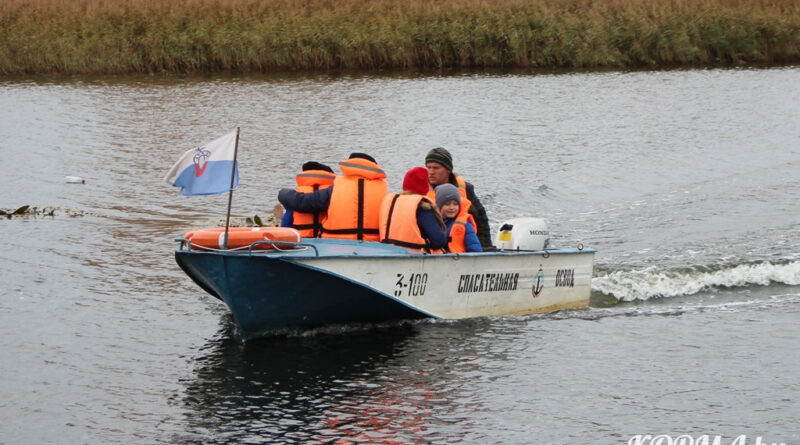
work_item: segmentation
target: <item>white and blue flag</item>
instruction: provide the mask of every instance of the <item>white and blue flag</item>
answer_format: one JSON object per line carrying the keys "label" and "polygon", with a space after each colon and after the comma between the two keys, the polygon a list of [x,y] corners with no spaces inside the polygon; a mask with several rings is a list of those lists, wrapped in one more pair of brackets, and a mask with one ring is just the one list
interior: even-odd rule
{"label": "white and blue flag", "polygon": [[[180,194],[186,196],[217,194],[227,192],[238,185],[238,164],[234,169],[236,147],[238,138],[238,128],[204,145],[187,151],[183,155],[167,174],[164,180],[169,184],[180,188]],[[231,174],[233,174],[233,185],[231,188]]]}

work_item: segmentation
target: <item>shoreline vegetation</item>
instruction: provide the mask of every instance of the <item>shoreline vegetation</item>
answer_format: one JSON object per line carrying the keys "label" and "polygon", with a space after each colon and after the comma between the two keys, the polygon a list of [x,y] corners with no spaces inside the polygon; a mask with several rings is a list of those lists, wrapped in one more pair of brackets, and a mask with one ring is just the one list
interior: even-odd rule
{"label": "shoreline vegetation", "polygon": [[40,74],[269,73],[277,72],[354,70],[539,69],[612,69],[792,64],[800,62],[800,2],[796,0],[117,0],[1,0],[0,5],[0,75]]}

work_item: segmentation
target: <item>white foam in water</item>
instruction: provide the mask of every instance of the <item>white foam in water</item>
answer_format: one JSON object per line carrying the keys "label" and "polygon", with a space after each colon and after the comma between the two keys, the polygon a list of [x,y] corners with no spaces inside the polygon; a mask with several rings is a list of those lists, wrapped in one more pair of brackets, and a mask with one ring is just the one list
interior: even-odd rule
{"label": "white foam in water", "polygon": [[612,295],[621,300],[630,301],[638,299],[645,300],[654,297],[674,297],[694,294],[706,289],[716,287],[740,287],[750,285],[768,285],[772,283],[780,283],[790,285],[800,285],[800,260],[782,264],[762,263],[737,266],[708,272],[696,271],[659,271],[655,266],[640,270],[618,271],[592,279],[592,289],[603,293]]}

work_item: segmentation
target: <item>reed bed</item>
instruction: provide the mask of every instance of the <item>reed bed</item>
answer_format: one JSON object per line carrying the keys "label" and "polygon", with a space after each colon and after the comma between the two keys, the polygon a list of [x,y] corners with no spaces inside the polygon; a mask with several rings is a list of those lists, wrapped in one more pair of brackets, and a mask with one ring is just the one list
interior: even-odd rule
{"label": "reed bed", "polygon": [[245,72],[268,72],[302,70],[393,70],[467,68],[611,68],[795,63],[800,62],[800,3],[796,0],[173,0],[1,0],[0,5],[0,75],[47,73],[82,74]]}

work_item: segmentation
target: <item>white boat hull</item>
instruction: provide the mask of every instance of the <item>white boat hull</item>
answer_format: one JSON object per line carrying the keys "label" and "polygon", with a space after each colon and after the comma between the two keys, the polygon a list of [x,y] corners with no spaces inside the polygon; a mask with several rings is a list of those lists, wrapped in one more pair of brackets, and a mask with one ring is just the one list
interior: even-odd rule
{"label": "white boat hull", "polygon": [[378,262],[373,258],[309,258],[295,260],[307,266],[331,272],[392,297],[433,317],[454,319],[487,316],[519,315],[587,307],[589,303],[594,251],[560,250],[550,252],[519,254],[513,253],[492,255],[478,254],[392,258],[381,258]]}

